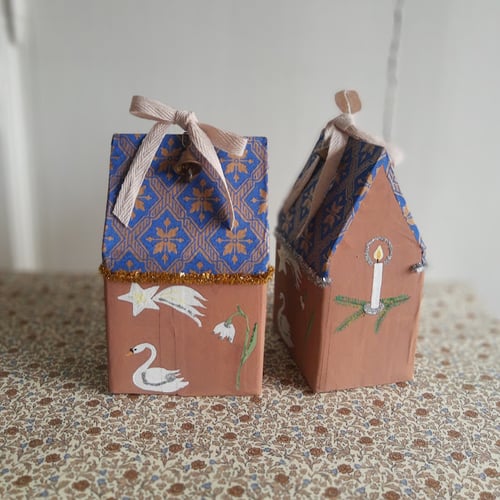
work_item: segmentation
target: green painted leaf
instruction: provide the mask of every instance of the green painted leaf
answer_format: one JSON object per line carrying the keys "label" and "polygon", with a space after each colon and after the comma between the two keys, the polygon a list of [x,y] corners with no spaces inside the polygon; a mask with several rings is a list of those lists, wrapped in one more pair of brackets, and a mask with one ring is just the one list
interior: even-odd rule
{"label": "green painted leaf", "polygon": [[361,317],[365,314],[364,310],[362,305],[358,310],[346,319],[337,327],[335,331],[339,332],[343,330],[352,323],[352,322]]}
{"label": "green painted leaf", "polygon": [[383,320],[387,314],[390,309],[389,307],[385,307],[384,309],[379,315],[375,324],[375,333],[378,333]]}
{"label": "green painted leaf", "polygon": [[363,306],[367,302],[363,300],[339,295],[335,297],[335,301],[340,304],[344,305],[357,306]]}
{"label": "green painted leaf", "polygon": [[381,301],[384,305],[384,309],[379,315],[375,324],[375,333],[378,333],[382,323],[389,311],[393,308],[405,302],[409,299],[409,295],[398,295],[400,296],[385,298],[387,299],[381,299]]}
{"label": "green painted leaf", "polygon": [[305,339],[307,340],[312,330],[312,328],[314,321],[315,316],[315,312],[312,312],[312,313],[308,321],[308,322],[305,335]]}
{"label": "green painted leaf", "polygon": [[257,342],[257,334],[258,324],[256,323],[255,322],[252,332],[249,343],[247,347],[244,351],[240,364],[243,365],[255,349]]}
{"label": "green painted leaf", "polygon": [[[342,331],[354,321],[365,315],[363,306],[369,302],[364,300],[339,295],[335,297],[335,301],[340,304],[358,308],[358,310],[343,321],[336,329],[337,332]],[[384,309],[379,314],[375,323],[375,333],[378,333],[383,321],[388,313],[391,309],[398,306],[407,301],[410,297],[406,293],[398,296],[381,299],[381,303],[384,305]]]}

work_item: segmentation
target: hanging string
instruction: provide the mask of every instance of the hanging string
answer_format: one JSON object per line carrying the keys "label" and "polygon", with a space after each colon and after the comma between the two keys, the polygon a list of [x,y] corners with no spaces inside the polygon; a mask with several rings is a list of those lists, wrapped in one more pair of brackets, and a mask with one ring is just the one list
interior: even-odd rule
{"label": "hanging string", "polygon": [[394,7],[393,20],[392,39],[390,44],[387,64],[386,81],[386,88],[383,119],[383,137],[386,142],[392,141],[392,134],[396,96],[398,83],[398,69],[403,19],[403,13],[405,0],[396,0]]}
{"label": "hanging string", "polygon": [[353,113],[352,112],[349,98],[347,89],[346,88],[343,92],[344,94],[345,100],[347,104],[347,112],[349,115]]}

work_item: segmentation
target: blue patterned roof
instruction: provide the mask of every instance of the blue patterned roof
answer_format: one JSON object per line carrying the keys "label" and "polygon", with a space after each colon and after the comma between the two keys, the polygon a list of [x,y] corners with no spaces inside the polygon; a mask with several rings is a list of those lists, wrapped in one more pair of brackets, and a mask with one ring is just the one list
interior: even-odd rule
{"label": "blue patterned roof", "polygon": [[103,262],[110,271],[167,272],[173,273],[186,272],[238,273],[253,274],[267,271],[269,254],[267,188],[267,140],[262,137],[250,137],[244,154],[241,158],[235,158],[222,151],[217,151],[230,191],[235,211],[236,225],[234,231],[229,230],[226,222],[225,199],[217,181],[210,172],[204,170],[189,183],[182,182],[172,168],[178,161],[183,149],[180,135],[166,135],[163,140],[148,171],[136,201],[134,211],[128,228],[122,225],[112,212],[120,187],[144,135],[116,134],[113,138],[111,148],[108,200],[103,242]]}
{"label": "blue patterned roof", "polygon": [[313,193],[324,162],[319,152],[329,145],[324,139],[324,131],[316,144],[297,182],[304,176],[310,175],[309,169],[315,169],[308,183],[289,210],[281,210],[278,218],[277,235],[284,240],[315,274],[323,280],[328,280],[328,263],[344,236],[378,173],[384,171],[390,183],[403,214],[415,238],[425,254],[425,246],[396,180],[388,154],[383,147],[365,142],[354,137],[349,138],[334,179],[320,209],[310,221],[301,235],[297,238],[293,237],[309,212]]}

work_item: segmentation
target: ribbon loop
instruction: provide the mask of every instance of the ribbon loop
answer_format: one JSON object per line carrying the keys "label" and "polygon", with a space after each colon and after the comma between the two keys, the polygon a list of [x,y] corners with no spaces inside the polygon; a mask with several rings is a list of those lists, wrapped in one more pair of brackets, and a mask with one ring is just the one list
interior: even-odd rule
{"label": "ribbon loop", "polygon": [[177,110],[174,114],[173,122],[178,125],[185,130],[188,131],[189,125],[194,122],[198,123],[197,117],[194,112],[190,111],[183,111]]}
{"label": "ribbon loop", "polygon": [[[355,125],[353,114],[361,109],[361,102],[356,92],[343,90],[335,95],[335,99],[342,113],[327,123],[324,129],[324,141],[327,145],[326,154],[322,159],[323,163],[318,180],[312,194],[308,213],[304,219],[290,236],[292,239],[300,237],[322,204],[332,182],[335,178],[337,170],[349,138],[353,137],[369,143],[384,147],[388,151],[392,161],[396,164],[401,156],[394,147],[385,144],[383,140],[374,137],[359,130]],[[296,184],[283,205],[284,210],[289,210],[298,198],[311,178],[320,159],[318,156],[307,172]]]}
{"label": "ribbon loop", "polygon": [[230,229],[233,229],[235,217],[234,210],[226,179],[214,147],[221,149],[234,156],[241,157],[246,149],[247,139],[238,135],[199,122],[194,112],[177,110],[156,100],[146,98],[142,96],[133,96],[130,107],[130,113],[138,117],[156,122],[144,139],[136,153],[129,170],[120,189],[114,208],[113,213],[124,225],[128,227],[138,193],[153,159],[169,126],[175,124],[183,128],[190,137],[192,146],[198,151],[207,166],[214,171],[221,182],[229,208]]}

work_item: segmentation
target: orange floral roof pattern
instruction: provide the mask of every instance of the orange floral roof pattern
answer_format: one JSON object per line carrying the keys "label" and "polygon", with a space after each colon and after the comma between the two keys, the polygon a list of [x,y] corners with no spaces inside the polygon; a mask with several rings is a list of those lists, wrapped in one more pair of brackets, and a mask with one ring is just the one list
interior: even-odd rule
{"label": "orange floral roof pattern", "polygon": [[144,136],[131,134],[116,134],[113,138],[111,148],[108,201],[103,240],[103,263],[112,271],[168,272],[173,273],[187,272],[236,273],[252,274],[265,272],[268,266],[269,252],[269,237],[267,195],[267,140],[262,137],[250,137],[243,158],[234,158],[222,151],[217,151],[230,191],[235,211],[235,228],[230,232],[227,221],[227,202],[217,179],[208,169],[204,169],[190,182],[184,182],[174,168],[183,151],[181,135],[166,135],[147,173],[136,200],[133,214],[128,228],[122,225],[112,213],[119,190],[133,158]]}

